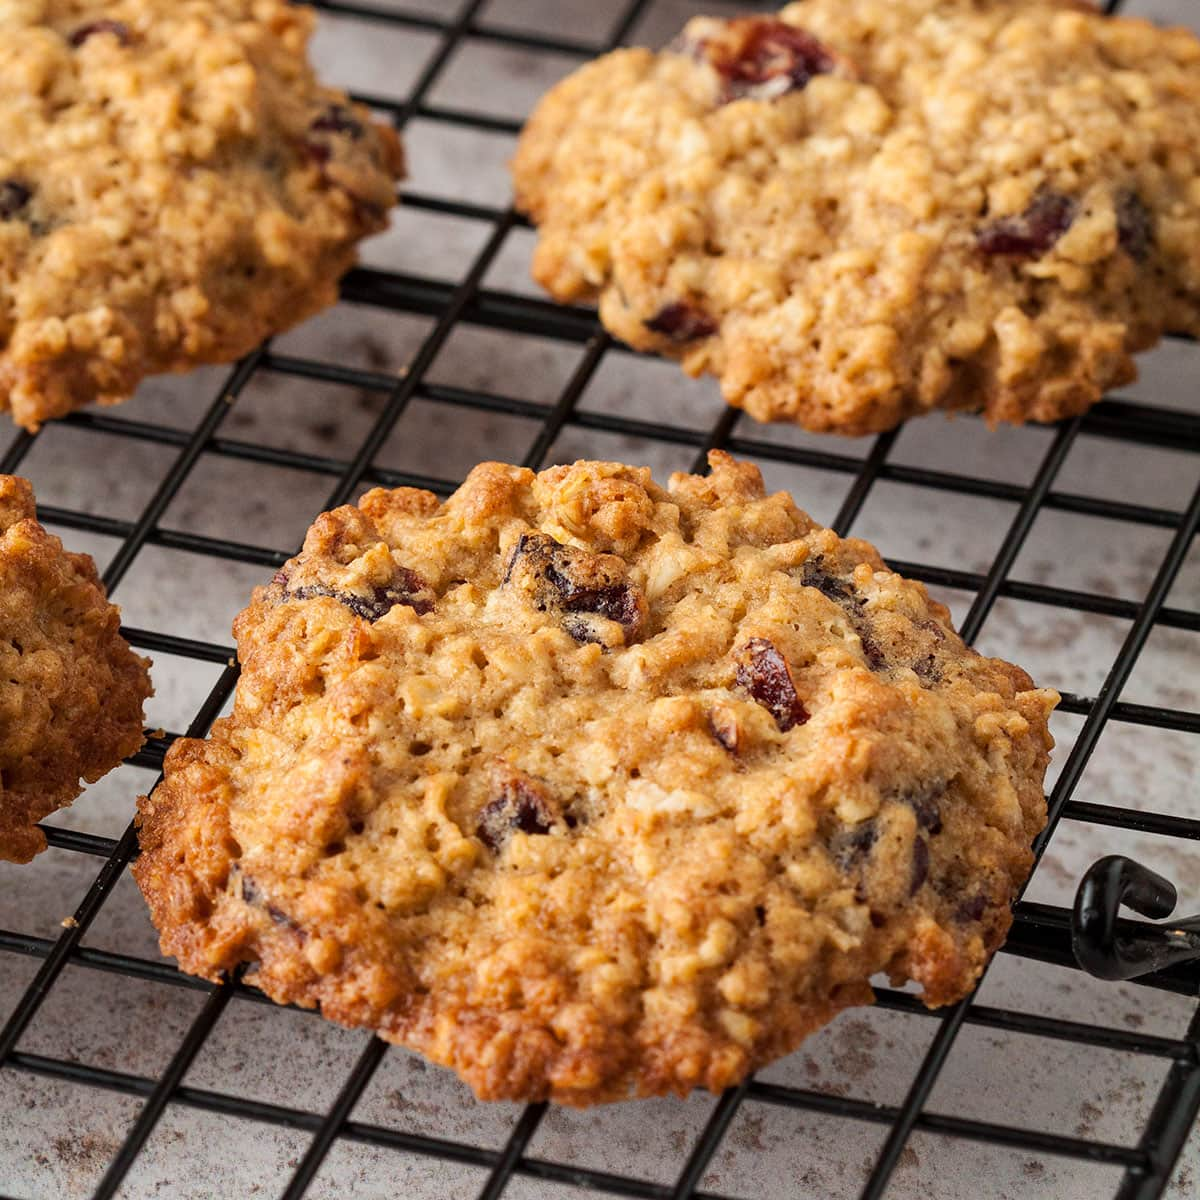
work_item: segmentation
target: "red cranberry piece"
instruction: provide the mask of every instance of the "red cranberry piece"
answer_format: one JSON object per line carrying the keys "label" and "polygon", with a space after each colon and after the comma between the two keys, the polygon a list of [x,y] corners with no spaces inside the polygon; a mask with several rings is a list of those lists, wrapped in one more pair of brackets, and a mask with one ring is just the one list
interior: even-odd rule
{"label": "red cranberry piece", "polygon": [[99,19],[81,26],[72,32],[68,39],[70,45],[74,48],[78,48],[91,37],[102,34],[110,34],[117,38],[120,45],[125,46],[129,45],[131,40],[131,32],[128,26],[122,22],[110,19]]}
{"label": "red cranberry piece", "polygon": [[708,724],[709,730],[716,741],[728,752],[735,755],[739,754],[740,744],[739,731],[735,721],[729,713],[714,712],[709,715]]}
{"label": "red cranberry piece", "polygon": [[607,559],[560,543],[545,533],[529,533],[520,538],[507,567],[504,584],[509,585],[516,581],[525,586],[536,608],[561,614],[563,628],[579,642],[597,641],[595,629],[587,616],[597,616],[621,625],[627,642],[637,636],[645,618],[645,601],[637,588],[618,577],[625,568],[618,558]]}
{"label": "red cranberry piece", "polygon": [[935,655],[930,654],[914,663],[912,668],[922,683],[928,685],[933,685],[941,681],[942,674]]}
{"label": "red cranberry piece", "polygon": [[887,656],[875,638],[872,625],[866,614],[866,603],[849,582],[832,575],[825,569],[823,560],[819,558],[804,562],[801,580],[803,586],[814,588],[843,609],[859,639],[869,669],[876,672],[888,669]]}
{"label": "red cranberry piece", "polygon": [[870,670],[877,673],[887,669],[889,664],[883,650],[870,634],[864,631],[866,624],[865,619],[861,626],[856,622],[855,628],[859,638],[864,657]]}
{"label": "red cranberry piece", "polygon": [[931,634],[935,644],[935,649],[912,664],[912,668],[923,685],[931,687],[941,682],[943,678],[942,665],[937,652],[936,646],[944,642],[946,634],[937,621],[923,620],[916,622],[917,627]]}
{"label": "red cranberry piece", "polygon": [[515,830],[532,835],[544,835],[549,833],[556,820],[556,814],[544,785],[539,781],[514,768],[506,767],[497,768],[495,785],[499,793],[483,807],[478,817],[476,836],[493,852],[497,851]]}
{"label": "red cranberry piece", "polygon": [[241,894],[244,902],[264,909],[274,924],[292,929],[299,929],[299,925],[282,910],[267,901],[266,897],[259,885],[250,876],[242,875],[241,884]]}
{"label": "red cranberry piece", "polygon": [[592,613],[616,622],[627,628],[635,626],[640,619],[640,611],[633,588],[628,585],[613,585],[608,587],[592,589],[576,589],[569,587],[563,589],[564,607],[567,612]]}
{"label": "red cranberry piece", "polygon": [[[937,653],[933,650],[912,662],[912,669],[924,686],[931,687],[941,682],[943,678],[940,659]],[[944,640],[944,634],[934,622],[917,622],[918,627],[933,631],[935,636],[935,641],[939,643]]]}
{"label": "red cranberry piece", "polygon": [[837,62],[833,54],[807,31],[777,19],[768,17],[748,17],[729,20],[724,37],[703,40],[695,49],[696,56],[710,64],[723,80],[722,103],[743,98],[771,99],[805,88],[812,78],[835,71]]}
{"label": "red cranberry piece", "polygon": [[[357,616],[371,623],[376,622],[398,604],[412,608],[419,615],[425,615],[433,609],[433,594],[426,583],[416,572],[402,568],[391,584],[374,587],[365,595],[343,591],[320,584],[302,586],[284,594],[287,600],[300,600],[326,596],[337,601]],[[286,583],[286,576],[277,575],[275,580]]]}
{"label": "red cranberry piece", "polygon": [[[585,614],[591,613],[619,623],[627,630],[634,627],[637,610],[630,589],[623,589],[623,595],[615,599],[587,596],[578,597],[568,606],[562,621],[563,629],[579,643],[604,644]],[[619,611],[621,616],[612,615]]]}
{"label": "red cranberry piece", "polygon": [[0,182],[0,220],[9,220],[19,215],[27,206],[32,197],[32,189],[18,180],[11,179]]}
{"label": "red cranberry piece", "polygon": [[815,588],[829,599],[842,606],[861,607],[861,601],[848,583],[829,574],[825,569],[822,559],[805,561],[801,581],[803,586]]}
{"label": "red cranberry piece", "polygon": [[978,231],[976,240],[979,250],[987,255],[1038,257],[1049,251],[1073,223],[1078,209],[1077,203],[1073,198],[1048,189],[1041,189],[1023,213],[996,220]]}
{"label": "red cranberry piece", "polygon": [[1130,189],[1120,193],[1116,200],[1116,211],[1119,245],[1138,263],[1144,262],[1148,259],[1155,244],[1153,217],[1148,207],[1136,191]]}
{"label": "red cranberry piece", "polygon": [[785,732],[808,721],[810,715],[797,693],[787,662],[775,646],[766,638],[752,638],[739,650],[736,677],[737,685],[772,714],[780,731]]}
{"label": "red cranberry piece", "polygon": [[312,132],[343,134],[354,140],[361,138],[365,131],[363,124],[357,118],[351,109],[343,105],[337,104],[331,106],[312,121],[309,127]]}
{"label": "red cranberry piece", "polygon": [[309,136],[303,142],[304,149],[311,159],[320,165],[329,162],[333,155],[332,138],[341,136],[356,142],[365,135],[365,127],[349,107],[335,103],[314,118],[309,126]]}
{"label": "red cranberry piece", "polygon": [[711,336],[717,332],[718,326],[716,320],[697,306],[684,302],[676,302],[667,305],[654,317],[644,322],[647,329],[665,335],[675,342],[683,343]]}

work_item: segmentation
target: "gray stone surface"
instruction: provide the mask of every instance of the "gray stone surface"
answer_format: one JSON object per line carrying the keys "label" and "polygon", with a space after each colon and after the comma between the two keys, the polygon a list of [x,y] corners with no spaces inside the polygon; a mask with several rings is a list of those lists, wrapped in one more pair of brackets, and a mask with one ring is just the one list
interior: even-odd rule
{"label": "gray stone surface", "polygon": [[[1128,1144],[1136,1141],[1167,1064],[967,1026],[930,1099],[929,1110]],[[28,1200],[71,1200],[88,1195],[139,1109],[135,1099],[0,1070],[0,1193]],[[19,1046],[149,1078],[163,1069],[203,1002],[202,993],[69,967]],[[188,1075],[187,1084],[321,1112],[330,1105],[367,1038],[305,1015],[234,1000]],[[703,1184],[736,1196],[831,1200],[855,1195],[884,1136],[884,1128],[754,1104],[742,1109]],[[170,1106],[123,1188],[125,1199],[278,1195],[307,1144],[306,1135]],[[920,1133],[905,1152],[889,1195],[900,1200],[1095,1200],[1115,1188],[1113,1170]],[[164,517],[164,527],[288,549],[326,500],[330,479],[205,455]],[[713,1107],[710,1097],[548,1114],[531,1147],[534,1155],[671,1182]],[[936,1028],[935,1021],[867,1010],[844,1016],[763,1077],[857,1098],[899,1104]],[[893,557],[983,570],[1014,516],[1014,506],[882,482],[873,489],[854,529]],[[134,520],[175,455],[147,442],[51,426],[24,464],[45,502]],[[1138,601],[1145,593],[1170,535],[1142,527],[1050,511],[1041,515],[1012,575]],[[264,570],[148,547],[117,590],[128,624],[230,643],[229,622]],[[983,1003],[1171,1036],[1182,1035],[1195,1002],[1000,955],[981,988]],[[381,406],[382,395],[264,375],[230,408],[223,435],[334,455],[350,456]],[[1002,599],[983,629],[980,648],[1020,660],[1044,683],[1095,695],[1127,629],[1127,622]],[[1076,794],[1082,799],[1199,816],[1200,738],[1116,723],[1108,728]],[[479,1145],[502,1146],[517,1109],[477,1104],[451,1075],[393,1049],[356,1108],[355,1118]],[[538,431],[535,422],[414,402],[379,454],[380,463],[453,481],[481,457],[522,457]],[[580,348],[463,327],[440,352],[429,378],[550,403],[579,360]],[[1180,510],[1197,485],[1197,455],[1079,439],[1056,486]],[[988,431],[976,420],[930,418],[903,430],[891,459],[1027,482],[1051,441],[1047,429]],[[412,190],[503,207],[510,139],[417,120],[408,130]],[[483,1183],[481,1171],[424,1158],[339,1143],[310,1193],[321,1200],[471,1196]],[[686,381],[671,365],[610,353],[580,401],[590,411],[643,415],[704,430],[721,410],[714,384]],[[431,328],[426,319],[343,306],[278,340],[280,351],[398,374]],[[1102,852],[1128,851],[1170,873],[1193,908],[1200,909],[1200,856],[1179,842],[1064,822],[1035,878],[1030,899],[1068,903],[1080,871]],[[516,116],[571,63],[492,43],[472,42],[452,60],[431,98]],[[438,43],[433,35],[382,33],[347,17],[323,21],[316,54],[333,79],[400,98]],[[52,938],[96,874],[100,861],[52,850],[25,869],[0,866],[0,928]],[[486,225],[400,209],[393,230],[366,247],[367,263],[447,280],[458,279],[490,233]],[[1125,692],[1127,699],[1199,710],[1200,639],[1188,632],[1157,631]],[[491,0],[488,20],[602,38],[617,7],[613,0]],[[151,382],[118,416],[193,428],[227,372],[207,369],[186,378]],[[126,766],[92,789],[58,824],[118,837],[151,775]],[[1175,345],[1148,357],[1130,399],[1197,410],[1200,351]],[[139,895],[124,877],[86,937],[87,946],[153,957],[158,952]],[[183,729],[219,670],[159,655],[150,723]],[[661,474],[690,463],[685,448],[568,428],[550,451],[551,460],[608,456],[649,463]],[[852,476],[765,464],[770,484],[791,489],[819,520],[833,518]],[[511,235],[486,278],[488,286],[527,291],[528,233]],[[723,7],[664,0],[651,6],[635,37],[660,42],[691,12]],[[25,989],[37,963],[0,952],[0,1021]],[[765,440],[865,454],[870,444],[816,439],[789,429],[756,429]],[[1194,1137],[1168,1194],[1179,1200],[1199,1192],[1200,1147]],[[1194,610],[1200,603],[1200,548],[1194,548],[1170,602]],[[1132,9],[1200,25],[1196,0],[1147,0]],[[521,1179],[505,1195],[532,1200],[580,1194]],[[68,540],[107,562],[117,543],[71,532]],[[1082,723],[1065,715],[1055,721],[1061,765]],[[445,11],[436,1],[375,0],[384,7]],[[943,595],[961,618],[971,597]]]}

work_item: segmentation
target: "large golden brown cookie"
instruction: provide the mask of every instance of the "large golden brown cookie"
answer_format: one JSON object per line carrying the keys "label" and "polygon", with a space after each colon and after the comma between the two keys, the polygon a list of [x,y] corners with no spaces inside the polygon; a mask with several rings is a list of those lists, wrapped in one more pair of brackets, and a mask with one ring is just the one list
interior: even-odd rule
{"label": "large golden brown cookie", "polygon": [[143,745],[142,706],[151,693],[146,660],[134,654],[119,633],[119,610],[108,602],[90,556],[65,552],[60,541],[36,521],[33,491],[26,480],[0,474],[0,861],[26,862],[46,846],[36,822],[74,800],[82,790],[80,780],[95,781]]}
{"label": "large golden brown cookie", "polygon": [[0,409],[28,428],[91,402],[112,403],[126,399],[144,375],[229,360],[336,300],[338,277],[352,264],[356,241],[384,227],[402,165],[401,147],[391,128],[372,123],[367,112],[316,81],[305,55],[312,13],[279,0],[25,0],[0,7]]}
{"label": "large golden brown cookie", "polygon": [[1200,41],[1190,32],[1105,16],[1079,0],[804,0],[771,17],[693,20],[668,50],[623,49],[581,69],[547,94],[525,130],[514,164],[517,200],[541,228],[533,274],[561,301],[597,297],[604,325],[632,346],[677,357],[689,373],[718,375],[726,399],[758,418],[853,434],[882,430],[931,409],[981,409],[990,421],[1050,420],[1080,411],[1135,374],[1131,356],[1169,331],[1200,333]]}
{"label": "large golden brown cookie", "polygon": [[346,1025],[365,1025],[458,1071],[484,1097],[540,1098],[578,1104],[728,1084],[791,1048],[844,1007],[871,1001],[870,976],[917,979],[932,1006],[967,993],[1010,925],[1010,902],[1031,866],[1030,843],[1046,819],[1042,787],[1054,693],[1035,689],[1023,670],[968,650],[923,587],[890,573],[872,548],[814,525],[784,493],[765,497],[758,470],[716,452],[710,478],[676,475],[664,491],[642,469],[594,461],[534,472],[484,463],[444,505],[426,491],[376,491],[317,520],[302,550],[235,623],[242,672],[234,710],[205,741],[179,741],[168,754],[165,781],[140,807],[142,854],[134,869],[168,954],[207,979],[251,962],[250,980],[277,1000],[313,1006]]}

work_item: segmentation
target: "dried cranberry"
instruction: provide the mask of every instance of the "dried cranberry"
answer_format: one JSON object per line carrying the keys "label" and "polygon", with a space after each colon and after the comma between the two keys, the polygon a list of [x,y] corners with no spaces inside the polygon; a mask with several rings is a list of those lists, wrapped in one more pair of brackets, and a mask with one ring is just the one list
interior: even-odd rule
{"label": "dried cranberry", "polygon": [[930,654],[916,661],[912,668],[923,684],[932,685],[942,681],[942,675],[940,667],[935,654]]}
{"label": "dried cranberry", "polygon": [[479,814],[475,835],[493,852],[497,851],[514,831],[535,835],[544,835],[549,833],[555,821],[555,813],[543,784],[515,768],[504,766],[497,770],[494,782],[498,794],[483,807]]}
{"label": "dried cranberry", "polygon": [[815,588],[829,599],[842,606],[853,606],[860,609],[862,603],[848,583],[829,574],[824,568],[822,560],[817,559],[804,562],[801,582],[803,586]]}
{"label": "dried cranberry", "polygon": [[264,909],[274,924],[292,929],[298,929],[299,925],[281,909],[267,902],[265,895],[257,883],[250,877],[243,874],[241,878],[241,894],[244,902]]}
{"label": "dried cranberry", "polygon": [[581,644],[602,644],[601,640],[589,621],[583,616],[577,614],[564,616],[561,622],[563,629],[577,642]]}
{"label": "dried cranberry", "polygon": [[355,140],[361,138],[365,131],[363,124],[354,115],[350,108],[335,103],[312,121],[309,127],[311,131],[316,132],[343,134]]}
{"label": "dried cranberry", "polygon": [[727,752],[736,755],[739,751],[740,746],[739,729],[731,714],[723,713],[710,713],[708,723],[711,734]]}
{"label": "dried cranberry", "polygon": [[999,219],[979,230],[976,237],[977,246],[984,254],[1038,257],[1046,253],[1072,225],[1079,207],[1073,198],[1048,189],[1041,189],[1023,213]]}
{"label": "dried cranberry", "polygon": [[[879,672],[889,668],[885,653],[872,636],[856,623],[855,628],[859,638],[864,657],[870,670],[874,672]],[[865,619],[861,625],[866,626]]]}
{"label": "dried cranberry", "polygon": [[72,32],[68,38],[69,44],[76,49],[93,36],[103,34],[110,34],[117,38],[120,45],[125,46],[129,45],[131,40],[131,32],[128,26],[120,21],[109,19],[99,19],[81,26]]}
{"label": "dried cranberry", "polygon": [[738,652],[736,681],[755,701],[771,712],[780,731],[785,732],[809,721],[809,713],[797,694],[787,662],[775,646],[766,638],[751,638]]}
{"label": "dried cranberry", "polygon": [[640,611],[634,589],[626,584],[598,589],[587,589],[565,596],[565,605],[568,611],[594,613],[628,628],[637,624],[640,619]]}
{"label": "dried cranberry", "polygon": [[909,895],[915,895],[924,884],[929,875],[930,855],[928,844],[923,837],[918,836],[914,840],[912,852],[912,870],[909,888]]}
{"label": "dried cranberry", "polygon": [[594,635],[589,624],[576,618],[581,614],[593,614],[620,624],[630,634],[641,625],[642,613],[638,594],[630,584],[601,589],[585,589],[564,594],[563,606],[567,614],[563,621],[564,627],[579,641],[591,641]]}
{"label": "dried cranberry", "polygon": [[25,209],[32,197],[32,188],[14,178],[0,182],[0,220],[9,220],[17,216]]}
{"label": "dried cranberry", "polygon": [[310,158],[320,165],[329,162],[333,155],[331,136],[342,136],[355,141],[361,139],[365,132],[365,127],[346,106],[336,104],[331,106],[315,118],[309,125],[309,136],[304,141],[303,146]]}
{"label": "dried cranberry", "polygon": [[562,618],[562,628],[579,643],[605,644],[602,636],[598,634],[593,623],[586,618],[588,614],[600,616],[607,620],[614,620],[626,629],[634,629],[641,618],[632,589],[626,588],[620,597],[608,598],[591,595],[576,596],[564,604],[565,612]]}
{"label": "dried cranberry", "polygon": [[551,565],[546,576],[562,596],[565,611],[573,613],[591,613],[627,626],[635,625],[641,616],[634,591],[629,585],[620,584],[594,588],[580,588],[567,578],[561,575]]}
{"label": "dried cranberry", "polygon": [[359,617],[371,623],[376,622],[397,605],[409,606],[419,615],[425,615],[433,609],[432,593],[423,579],[417,573],[402,567],[395,580],[387,585],[374,587],[365,595],[344,591],[320,584],[302,586],[284,594],[287,600],[300,600],[321,597],[331,597]]}
{"label": "dried cranberry", "polygon": [[805,88],[812,78],[834,71],[837,62],[831,52],[807,31],[777,19],[768,17],[749,17],[731,20],[728,24],[727,37],[705,41],[698,46],[699,55],[708,62],[723,80],[722,101],[727,102],[743,98],[770,99]]}
{"label": "dried cranberry", "polygon": [[1155,244],[1153,217],[1148,207],[1136,191],[1129,189],[1120,193],[1116,200],[1116,213],[1119,245],[1138,262],[1144,262],[1148,259]]}
{"label": "dried cranberry", "polygon": [[322,165],[329,162],[332,157],[332,149],[328,144],[310,139],[306,139],[303,143],[304,151],[313,162]]}
{"label": "dried cranberry", "polygon": [[504,584],[525,586],[537,610],[559,612],[565,630],[579,642],[598,641],[595,625],[585,618],[590,615],[620,624],[628,642],[641,630],[647,609],[639,589],[619,578],[625,567],[618,559],[598,556],[560,543],[545,533],[528,533],[519,538],[506,570]]}
{"label": "dried cranberry", "polygon": [[866,603],[850,583],[831,574],[824,569],[823,559],[818,558],[804,562],[801,580],[803,586],[814,588],[843,609],[860,641],[864,657],[870,670],[877,672],[888,669],[889,664],[885,653],[875,637],[872,625],[866,614]]}
{"label": "dried cranberry", "polygon": [[936,645],[944,642],[946,635],[940,624],[932,620],[919,620],[915,622],[916,627],[932,635],[935,645],[935,649],[913,663],[912,668],[924,686],[932,686],[941,682],[943,678],[942,666],[936,650]]}
{"label": "dried cranberry", "polygon": [[711,336],[717,332],[718,324],[716,320],[697,306],[684,302],[674,302],[661,309],[656,316],[644,322],[647,329],[665,335],[675,342],[684,343]]}

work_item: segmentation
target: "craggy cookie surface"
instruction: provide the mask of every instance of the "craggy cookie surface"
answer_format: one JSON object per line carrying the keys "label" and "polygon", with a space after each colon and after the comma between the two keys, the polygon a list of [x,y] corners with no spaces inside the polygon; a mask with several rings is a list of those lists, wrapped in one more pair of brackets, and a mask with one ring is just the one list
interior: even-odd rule
{"label": "craggy cookie surface", "polygon": [[918,979],[931,1006],[953,1001],[969,989],[1010,925],[1010,901],[1031,865],[1030,842],[1046,820],[1042,787],[1054,693],[1036,690],[1023,670],[968,650],[922,587],[890,573],[870,546],[815,526],[783,493],[766,498],[757,469],[715,453],[711,478],[676,475],[665,491],[643,469],[587,461],[542,472],[484,463],[443,506],[428,492],[378,490],[317,520],[302,550],[235,622],[242,672],[234,712],[204,741],[179,741],[168,754],[165,782],[140,807],[142,854],[134,869],[168,954],[206,978],[252,961],[250,980],[277,1000],[316,1006],[343,1024],[366,1025],[455,1069],[485,1097],[546,1097],[578,1104],[727,1084],[784,1052],[847,1005],[869,1002],[872,974]]}
{"label": "craggy cookie surface", "polygon": [[80,780],[95,781],[143,745],[142,705],[151,692],[146,661],[134,654],[119,633],[119,610],[107,600],[90,556],[70,553],[36,521],[33,491],[24,479],[0,475],[0,860],[26,862],[46,846],[35,822],[73,801],[81,791]]}
{"label": "craggy cookie surface", "polygon": [[304,56],[313,16],[280,0],[20,0],[0,5],[0,402],[27,428],[93,401],[111,403],[127,398],[144,375],[234,358],[335,300],[337,279],[351,265],[357,240],[384,227],[403,159],[397,137],[334,89],[319,86]]}
{"label": "craggy cookie surface", "polygon": [[541,227],[533,274],[561,301],[597,296],[604,325],[629,344],[680,358],[687,372],[717,374],[727,400],[761,420],[793,420],[813,430],[867,433],[935,408],[983,410],[990,421],[1048,420],[1079,412],[1134,374],[1131,353],[1154,343],[1164,331],[1200,332],[1200,41],[1190,32],[1102,16],[1082,0],[803,0],[772,18],[694,19],[669,49],[623,49],[583,68],[551,91],[530,119],[513,165],[518,201]]}

